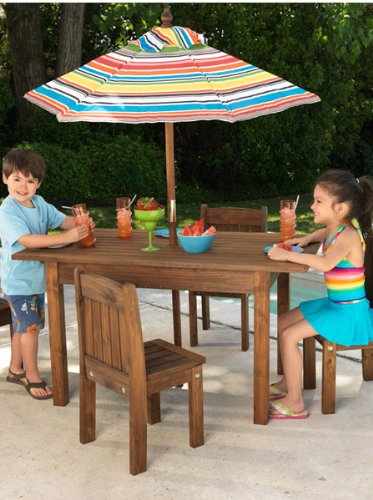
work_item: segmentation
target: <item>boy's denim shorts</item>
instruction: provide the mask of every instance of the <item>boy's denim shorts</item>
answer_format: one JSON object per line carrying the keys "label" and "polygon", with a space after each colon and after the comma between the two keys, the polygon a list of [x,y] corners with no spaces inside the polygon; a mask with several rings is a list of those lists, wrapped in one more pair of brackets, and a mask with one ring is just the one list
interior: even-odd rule
{"label": "boy's denim shorts", "polygon": [[38,334],[41,329],[44,328],[45,320],[45,293],[40,294],[30,295],[25,296],[23,295],[4,295],[4,297],[8,302],[11,310],[13,327],[14,333],[33,333]]}

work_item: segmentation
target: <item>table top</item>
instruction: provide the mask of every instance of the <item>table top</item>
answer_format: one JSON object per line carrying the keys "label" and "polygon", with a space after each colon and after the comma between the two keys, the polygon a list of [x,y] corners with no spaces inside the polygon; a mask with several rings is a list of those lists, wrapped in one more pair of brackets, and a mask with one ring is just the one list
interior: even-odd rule
{"label": "table top", "polygon": [[[140,249],[147,246],[147,233],[143,231],[133,231],[131,238],[117,238],[117,229],[95,228],[96,246],[89,248],[83,248],[77,243],[60,248],[26,249],[13,255],[14,260],[35,260],[73,264],[88,264],[117,265],[121,263],[134,266],[195,269],[221,269],[235,271],[257,271],[302,273],[308,271],[308,266],[286,262],[273,261],[268,258],[263,249],[267,246],[279,241],[279,233],[218,232],[212,245],[208,252],[201,254],[193,254],[187,253],[180,247],[170,247],[168,239],[153,236],[153,244],[161,249],[157,252],[145,252]],[[305,248],[305,252],[315,254],[319,245],[314,244]]]}

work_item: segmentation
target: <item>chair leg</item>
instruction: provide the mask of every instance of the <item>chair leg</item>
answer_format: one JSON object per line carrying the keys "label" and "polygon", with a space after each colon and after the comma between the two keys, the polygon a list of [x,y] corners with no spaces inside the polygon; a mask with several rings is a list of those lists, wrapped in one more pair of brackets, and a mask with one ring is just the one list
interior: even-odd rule
{"label": "chair leg", "polygon": [[210,327],[210,305],[209,296],[203,295],[201,296],[202,310],[202,324],[203,330],[208,330]]}
{"label": "chair leg", "polygon": [[310,337],[303,340],[303,383],[304,389],[315,389],[316,385],[316,341],[314,337]]}
{"label": "chair leg", "polygon": [[161,421],[160,400],[160,394],[159,392],[147,397],[147,420],[150,425],[157,423]]}
{"label": "chair leg", "polygon": [[86,377],[85,373],[81,373],[80,376],[80,441],[83,445],[96,439],[95,433],[96,427],[96,383]]}
{"label": "chair leg", "polygon": [[249,318],[248,299],[248,295],[244,293],[241,297],[241,347],[242,351],[247,351],[249,348]]}
{"label": "chair leg", "polygon": [[14,333],[12,321],[9,326],[10,328],[10,337],[11,341],[12,341]]}
{"label": "chair leg", "polygon": [[362,349],[362,364],[363,376],[363,380],[368,381],[369,381],[373,380],[373,350],[369,349]]}
{"label": "chair leg", "polygon": [[277,337],[277,374],[279,375],[283,375],[283,368],[281,354],[280,343],[279,338],[279,334]]}
{"label": "chair leg", "polygon": [[192,369],[192,380],[188,383],[189,391],[189,436],[190,446],[194,448],[204,444],[204,426],[203,403],[203,387],[202,366],[198,366]]}
{"label": "chair leg", "polygon": [[336,345],[326,340],[323,341],[322,382],[322,414],[330,414],[335,413],[336,385]]}
{"label": "chair leg", "polygon": [[198,336],[197,315],[197,310],[196,295],[193,291],[189,291],[189,314],[190,336],[190,346],[194,346],[198,345]]}
{"label": "chair leg", "polygon": [[142,398],[135,394],[129,400],[129,424],[130,448],[129,452],[130,458],[130,474],[135,475],[147,471],[147,426],[146,403]]}

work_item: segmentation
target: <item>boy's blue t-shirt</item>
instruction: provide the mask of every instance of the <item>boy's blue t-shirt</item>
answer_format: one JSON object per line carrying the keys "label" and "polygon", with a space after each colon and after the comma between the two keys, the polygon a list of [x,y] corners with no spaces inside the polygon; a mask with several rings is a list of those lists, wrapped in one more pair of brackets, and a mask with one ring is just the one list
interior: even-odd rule
{"label": "boy's blue t-shirt", "polygon": [[20,261],[12,260],[11,255],[26,248],[17,241],[26,234],[47,234],[49,229],[55,229],[65,222],[66,215],[59,211],[52,205],[48,203],[40,196],[36,195],[31,198],[35,208],[25,207],[9,195],[0,206],[0,237],[2,246],[1,259],[1,288],[6,295],[29,295],[42,293],[46,292],[45,268],[44,263],[36,261]]}

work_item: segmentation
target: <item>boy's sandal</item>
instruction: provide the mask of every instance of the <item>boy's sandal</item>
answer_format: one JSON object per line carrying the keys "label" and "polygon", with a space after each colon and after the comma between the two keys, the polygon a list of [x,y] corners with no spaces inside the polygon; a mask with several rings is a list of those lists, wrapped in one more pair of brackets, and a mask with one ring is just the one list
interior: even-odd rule
{"label": "boy's sandal", "polygon": [[53,394],[48,394],[44,396],[37,396],[31,393],[32,388],[33,389],[38,389],[40,388],[45,390],[47,385],[45,381],[37,382],[33,383],[29,382],[26,378],[27,382],[27,384],[25,387],[27,391],[31,397],[38,400],[42,400],[51,399],[53,396]]}
{"label": "boy's sandal", "polygon": [[18,374],[13,373],[10,369],[9,372],[9,373],[11,376],[8,375],[6,379],[7,381],[8,382],[17,384],[26,387],[26,384],[21,380],[26,378],[26,372],[22,372]]}

